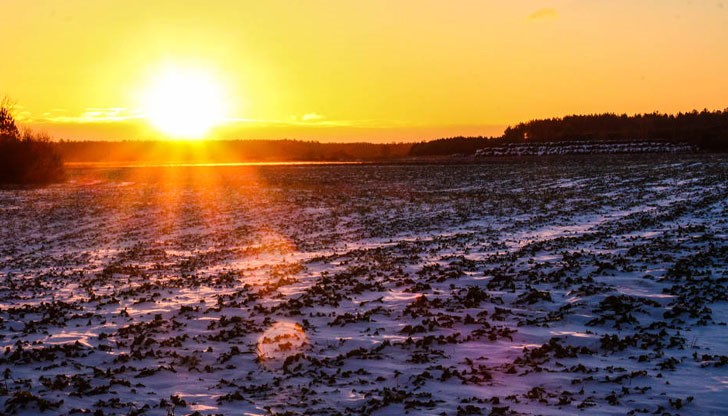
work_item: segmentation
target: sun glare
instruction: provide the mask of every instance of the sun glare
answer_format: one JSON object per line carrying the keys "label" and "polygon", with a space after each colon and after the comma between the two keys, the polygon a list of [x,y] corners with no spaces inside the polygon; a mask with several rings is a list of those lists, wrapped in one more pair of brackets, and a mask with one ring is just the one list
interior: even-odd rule
{"label": "sun glare", "polygon": [[224,121],[225,113],[224,96],[221,87],[211,75],[203,71],[175,68],[163,72],[154,78],[143,94],[142,101],[145,118],[162,133],[172,138],[181,139],[200,139],[205,137],[211,129]]}

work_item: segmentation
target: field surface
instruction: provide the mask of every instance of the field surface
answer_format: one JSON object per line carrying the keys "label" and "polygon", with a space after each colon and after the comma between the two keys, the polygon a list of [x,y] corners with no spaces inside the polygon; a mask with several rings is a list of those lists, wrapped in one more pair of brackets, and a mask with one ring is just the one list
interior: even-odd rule
{"label": "field surface", "polygon": [[728,404],[728,156],[665,155],[617,155],[485,160],[473,165],[216,166],[125,168],[72,168],[68,183],[32,190],[0,189],[0,414],[182,415],[187,414],[445,414],[449,415],[584,414],[727,414]]}

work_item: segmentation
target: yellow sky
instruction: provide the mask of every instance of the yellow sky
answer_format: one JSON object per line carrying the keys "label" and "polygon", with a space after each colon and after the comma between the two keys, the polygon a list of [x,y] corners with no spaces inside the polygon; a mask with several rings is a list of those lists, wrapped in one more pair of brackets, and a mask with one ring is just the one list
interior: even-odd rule
{"label": "yellow sky", "polygon": [[226,121],[207,135],[216,138],[293,138],[329,141],[410,141],[462,134],[499,135],[505,125],[534,118],[598,112],[667,112],[728,108],[728,0],[638,0],[508,1],[270,1],[206,1],[0,0],[0,13],[3,17],[3,60],[0,69],[0,92],[16,101],[16,115],[25,124],[65,139],[144,139],[162,136],[145,118],[143,96],[151,80],[166,68],[185,68],[206,73],[222,88]]}

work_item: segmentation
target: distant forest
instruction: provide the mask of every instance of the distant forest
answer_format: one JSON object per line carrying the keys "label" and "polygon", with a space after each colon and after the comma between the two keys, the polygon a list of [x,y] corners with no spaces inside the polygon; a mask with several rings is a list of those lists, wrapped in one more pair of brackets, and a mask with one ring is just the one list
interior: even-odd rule
{"label": "distant forest", "polygon": [[572,115],[561,118],[538,119],[508,127],[500,137],[455,137],[414,144],[410,152],[410,156],[427,156],[461,154],[473,154],[478,149],[491,146],[499,146],[510,143],[529,143],[587,141],[613,141],[617,142],[658,141],[689,144],[706,151],[724,152],[728,150],[728,109],[721,111],[695,111],[673,115],[657,113],[631,115],[619,115],[610,113],[589,115]]}
{"label": "distant forest", "polygon": [[601,114],[589,115],[572,115],[561,118],[539,119],[508,127],[500,137],[454,137],[416,143],[326,143],[292,140],[239,140],[192,142],[138,141],[109,142],[105,141],[59,141],[55,146],[65,162],[191,163],[200,162],[232,163],[236,162],[297,161],[380,161],[401,159],[411,157],[430,157],[460,155],[473,155],[478,149],[515,143],[574,142],[604,141],[625,142],[658,141],[692,145],[704,151],[728,152],[728,109],[721,111],[696,111],[674,115],[656,113],[632,115]]}

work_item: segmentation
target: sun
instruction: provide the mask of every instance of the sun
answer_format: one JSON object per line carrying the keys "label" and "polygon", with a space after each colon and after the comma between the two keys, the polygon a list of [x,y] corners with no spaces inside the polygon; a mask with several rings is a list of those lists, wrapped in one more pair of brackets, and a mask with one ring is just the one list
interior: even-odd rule
{"label": "sun", "polygon": [[142,94],[142,104],[144,116],[149,122],[153,126],[166,136],[177,139],[204,139],[212,128],[223,123],[225,118],[225,105],[223,91],[216,79],[208,73],[202,70],[181,68],[168,68],[161,72],[153,78]]}

